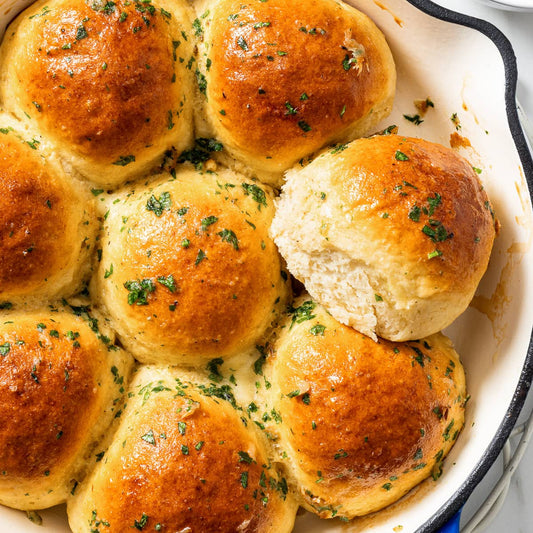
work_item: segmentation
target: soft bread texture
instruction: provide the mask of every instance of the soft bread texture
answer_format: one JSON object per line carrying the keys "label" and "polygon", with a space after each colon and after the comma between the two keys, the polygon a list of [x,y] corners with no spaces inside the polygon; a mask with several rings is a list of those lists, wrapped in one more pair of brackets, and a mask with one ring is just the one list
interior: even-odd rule
{"label": "soft bread texture", "polygon": [[68,177],[54,161],[49,149],[41,142],[26,135],[11,126],[12,121],[0,114],[0,241],[1,257],[0,280],[0,302],[14,303],[44,301],[61,297],[67,297],[81,289],[83,281],[87,277],[98,226],[94,203],[80,183]]}
{"label": "soft bread texture", "polygon": [[105,223],[101,262],[97,277],[97,295],[110,315],[122,342],[141,362],[195,365],[204,365],[210,358],[230,356],[254,346],[284,308],[290,289],[277,249],[268,233],[274,210],[273,195],[268,190],[228,170],[204,173],[185,167],[175,177],[162,177],[151,184],[121,193],[112,203]]}
{"label": "soft bread texture", "polygon": [[476,174],[468,162],[452,150],[423,140],[393,135],[382,135],[360,140],[328,150],[304,168],[288,171],[271,232],[292,274],[304,283],[309,293],[340,321],[374,338],[378,336],[397,341],[417,339],[433,334],[445,328],[466,309],[487,267],[495,235],[494,215],[487,196]]}
{"label": "soft bread texture", "polygon": [[394,502],[430,474],[440,476],[442,461],[454,443],[464,423],[465,387],[464,371],[450,340],[440,333],[417,342],[397,343],[381,340],[377,342],[339,323],[313,301],[303,297],[296,301],[267,362],[266,373],[273,387],[267,393],[283,422],[270,428],[279,438],[276,442],[281,455],[288,458],[285,463],[305,508],[324,518],[337,517],[353,518],[378,510]]}
{"label": "soft bread texture", "polygon": [[133,359],[123,351],[115,347],[110,350],[111,340],[93,329],[99,323],[84,310],[77,308],[78,316],[65,310],[49,309],[25,313],[3,313],[0,328],[0,454],[0,504],[25,510],[46,508],[65,501],[68,494],[76,487],[84,472],[95,460],[91,453],[114,416],[116,402],[120,400]]}
{"label": "soft bread texture", "polygon": [[189,6],[183,1],[156,0],[152,3],[119,0],[115,2],[74,0],[44,0],[35,3],[20,15],[8,29],[0,51],[0,104],[11,111],[31,129],[41,133],[54,142],[67,167],[73,167],[96,183],[112,187],[146,172],[159,162],[165,150],[173,146],[179,151],[187,147],[192,141],[193,80],[191,71],[186,66],[193,53],[186,32],[190,29]]}
{"label": "soft bread texture", "polygon": [[138,525],[137,529],[156,530],[179,532],[220,532],[288,533],[292,530],[297,507],[287,490],[287,484],[269,463],[261,436],[256,433],[253,424],[246,426],[239,411],[227,401],[217,398],[216,389],[197,387],[183,378],[178,370],[144,367],[138,373],[129,390],[129,398],[112,441],[103,459],[68,503],[69,522],[74,533],[86,532],[91,527],[98,527],[100,532],[129,532]]}
{"label": "soft bread texture", "polygon": [[305,3],[305,9],[296,0],[278,0],[243,2],[235,0],[205,1],[195,3],[198,16],[196,34],[199,40],[199,60],[203,106],[197,108],[204,113],[198,116],[197,127],[202,136],[215,136],[221,140],[231,155],[265,182],[276,185],[280,183],[282,172],[304,157],[330,143],[349,140],[366,133],[391,112],[395,88],[396,76],[393,58],[383,35],[368,17],[350,6],[330,0],[312,0]]}

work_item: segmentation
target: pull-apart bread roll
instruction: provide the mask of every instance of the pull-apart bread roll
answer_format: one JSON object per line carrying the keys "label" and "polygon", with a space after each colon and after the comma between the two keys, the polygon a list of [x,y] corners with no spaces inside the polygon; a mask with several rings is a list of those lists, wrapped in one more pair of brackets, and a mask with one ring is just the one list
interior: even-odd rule
{"label": "pull-apart bread roll", "polygon": [[444,329],[467,308],[487,267],[495,234],[495,220],[489,200],[472,166],[454,151],[423,140],[393,135],[384,135],[356,141],[325,152],[306,167],[289,171],[272,228],[272,234],[293,275],[302,281],[311,295],[338,320],[374,338],[378,336],[396,341],[419,339]]}
{"label": "pull-apart bread roll", "polygon": [[51,298],[65,297],[78,291],[89,266],[89,255],[93,250],[97,227],[94,206],[89,194],[80,183],[66,176],[58,165],[53,165],[50,156],[40,141],[19,133],[0,117],[0,255],[1,259],[0,278],[0,301],[13,303]]}
{"label": "pull-apart bread roll", "polygon": [[269,463],[264,445],[253,424],[246,425],[235,405],[223,399],[216,386],[194,386],[180,378],[179,372],[143,366],[129,389],[127,405],[121,417],[119,426],[103,459],[68,503],[69,522],[74,533],[85,533],[96,528],[102,533],[128,533],[133,529],[170,532],[267,533],[287,533],[292,530],[297,507],[288,492],[287,483]]}
{"label": "pull-apart bread roll", "polygon": [[270,429],[280,435],[277,444],[283,457],[288,457],[287,466],[292,483],[298,488],[304,507],[324,518],[337,517],[353,518],[378,510],[394,502],[429,475],[440,476],[442,461],[454,443],[464,423],[465,385],[464,370],[450,341],[440,333],[419,341],[398,343],[382,340],[376,342],[356,331],[339,323],[313,301],[300,298],[293,306],[266,368],[271,385],[270,396],[282,422]]}
{"label": "pull-apart bread roll", "polygon": [[0,102],[32,129],[41,133],[54,142],[66,165],[74,167],[91,180],[102,185],[113,186],[147,171],[171,145],[182,151],[192,139],[192,72],[186,68],[193,52],[187,32],[190,27],[189,8],[185,1],[153,0],[114,1],[94,0],[44,0],[35,3],[20,15],[8,29],[0,54]]}
{"label": "pull-apart bread roll", "polygon": [[196,4],[198,18],[195,24],[199,47],[199,77],[205,122],[198,125],[202,135],[218,137],[232,156],[248,167],[263,181],[273,184],[280,183],[281,173],[300,159],[330,143],[358,137],[370,130],[391,111],[395,88],[396,76],[393,58],[383,35],[368,17],[350,6],[330,0],[312,0],[304,3],[293,0],[278,0],[242,2],[238,0],[204,0]]}
{"label": "pull-apart bread roll", "polygon": [[0,503],[23,510],[42,509],[63,502],[69,493],[75,489],[88,465],[95,462],[94,447],[110,423],[115,411],[115,403],[120,400],[132,360],[126,353],[112,345],[94,317],[90,317],[84,308],[75,308],[78,315],[62,310],[44,310],[25,314],[4,312],[0,329],[0,469]]}
{"label": "pull-apart bread roll", "polygon": [[149,185],[122,192],[112,204],[105,222],[102,257],[97,281],[99,298],[109,313],[122,342],[141,362],[200,365],[215,357],[230,356],[254,346],[284,308],[290,288],[277,249],[268,234],[274,210],[272,193],[228,170],[212,173],[203,173],[184,167],[175,178],[164,177]]}

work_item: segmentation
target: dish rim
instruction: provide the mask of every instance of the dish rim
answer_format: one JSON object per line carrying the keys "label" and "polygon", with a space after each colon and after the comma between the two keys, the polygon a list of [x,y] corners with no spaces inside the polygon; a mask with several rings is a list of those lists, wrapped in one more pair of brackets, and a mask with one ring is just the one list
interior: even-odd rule
{"label": "dish rim", "polygon": [[[511,43],[502,31],[488,21],[458,12],[439,5],[430,0],[407,0],[407,2],[420,11],[436,19],[476,30],[490,39],[495,45],[501,56],[504,67],[506,113],[508,126],[522,166],[530,200],[533,206],[533,157],[521,125],[517,109],[516,98],[518,75],[516,57]],[[454,493],[439,509],[433,516],[417,529],[414,533],[436,533],[442,527],[450,523],[458,514],[476,487],[482,480],[499,455],[510,435],[523,408],[533,381],[533,323],[524,363],[516,388],[503,420],[490,443],[471,472]],[[503,2],[490,2],[501,4]]]}
{"label": "dish rim", "polygon": [[[507,122],[522,165],[530,199],[533,205],[533,158],[519,120],[516,101],[516,95],[518,76],[516,57],[510,41],[496,26],[484,20],[460,13],[436,4],[430,0],[406,0],[412,5],[424,13],[440,20],[467,27],[482,33],[494,43],[500,53],[504,65],[505,81],[505,99]],[[526,401],[533,377],[533,324],[528,347],[518,384],[504,418],[491,442],[468,477],[455,492],[425,524],[418,528],[415,533],[433,533],[452,520],[461,509],[475,488],[481,481],[498,457],[510,434]]]}

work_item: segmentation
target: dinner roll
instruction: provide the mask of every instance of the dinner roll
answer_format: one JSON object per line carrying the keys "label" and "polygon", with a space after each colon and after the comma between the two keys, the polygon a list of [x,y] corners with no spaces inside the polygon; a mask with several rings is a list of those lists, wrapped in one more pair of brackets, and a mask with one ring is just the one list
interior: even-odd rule
{"label": "dinner roll", "polygon": [[270,428],[279,435],[278,443],[294,482],[298,486],[303,505],[323,518],[338,517],[351,518],[376,511],[395,501],[429,475],[440,476],[442,461],[449,451],[463,426],[466,399],[464,371],[450,340],[440,333],[419,341],[398,343],[382,340],[377,342],[338,322],[313,301],[304,297],[296,302],[274,347],[274,355],[267,360],[267,371],[271,383],[270,398],[282,422]]}
{"label": "dinner roll", "polygon": [[85,533],[89,527],[98,527],[100,532],[126,533],[135,528],[148,531],[233,533],[237,532],[278,533],[291,532],[297,507],[287,490],[287,483],[269,463],[261,436],[256,433],[253,424],[246,425],[236,407],[223,399],[217,386],[197,387],[183,380],[178,370],[170,370],[142,367],[130,387],[127,403],[112,441],[103,459],[68,503],[69,522],[73,533]]}
{"label": "dinner roll", "polygon": [[85,308],[75,308],[76,314],[63,309],[43,309],[29,313],[5,313],[1,315],[0,334],[0,439],[0,504],[24,510],[41,509],[63,502],[70,492],[74,491],[88,464],[93,464],[98,458],[92,455],[95,444],[110,423],[115,411],[114,405],[122,396],[124,383],[132,363],[131,357],[113,345],[97,318],[90,316]]}
{"label": "dinner roll", "polygon": [[15,130],[4,116],[0,116],[0,247],[2,251],[0,274],[0,300],[4,307],[14,303],[69,296],[79,290],[89,269],[89,255],[94,248],[97,226],[94,204],[89,194],[80,183],[68,178],[52,160],[51,154],[43,142]]}
{"label": "dinner roll", "polygon": [[189,6],[184,0],[113,0],[43,0],[35,3],[22,13],[8,29],[0,53],[0,98],[3,104],[33,129],[42,133],[55,143],[67,166],[72,166],[99,185],[113,186],[145,172],[158,163],[164,152],[173,145],[179,151],[188,146],[192,138],[192,72],[187,66],[192,59],[192,49],[188,32],[190,28]]}
{"label": "dinner roll", "polygon": [[391,111],[396,79],[393,58],[383,35],[368,17],[350,6],[333,0],[313,0],[306,2],[304,10],[297,0],[278,0],[243,2],[239,0],[203,0],[196,3],[198,18],[195,24],[199,47],[199,85],[203,95],[203,115],[198,122],[199,131],[204,135],[218,137],[230,153],[266,183],[278,184],[284,171],[297,161],[329,143],[351,139],[369,131]]}
{"label": "dinner roll", "polygon": [[97,295],[110,315],[122,342],[141,362],[202,365],[212,358],[230,356],[254,346],[285,306],[289,291],[289,285],[276,248],[268,233],[274,210],[272,193],[228,170],[202,173],[187,167],[180,170],[175,178],[164,176],[151,184],[123,192],[113,201],[105,223],[102,256],[97,278]]}
{"label": "dinner roll", "polygon": [[494,215],[486,193],[471,165],[454,151],[427,141],[394,135],[383,135],[360,140],[328,150],[306,167],[289,171],[272,227],[272,234],[293,275],[303,282],[310,294],[338,320],[374,338],[378,336],[397,341],[418,339],[437,332],[449,325],[468,305],[487,267],[495,234]]}

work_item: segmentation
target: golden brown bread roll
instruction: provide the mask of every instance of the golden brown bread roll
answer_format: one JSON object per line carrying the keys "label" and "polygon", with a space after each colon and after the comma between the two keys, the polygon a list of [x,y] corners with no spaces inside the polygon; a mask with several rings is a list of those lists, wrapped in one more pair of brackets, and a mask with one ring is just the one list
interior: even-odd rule
{"label": "golden brown bread roll", "polygon": [[134,528],[153,531],[233,533],[237,532],[282,533],[292,530],[297,507],[288,492],[286,482],[269,463],[261,436],[255,432],[255,425],[243,422],[240,411],[219,396],[217,385],[196,387],[182,379],[183,375],[175,370],[141,367],[129,390],[127,405],[121,417],[119,426],[103,459],[68,503],[69,523],[74,533],[87,532],[89,527],[98,527],[100,532],[129,532]]}
{"label": "golden brown bread roll", "polygon": [[75,489],[85,469],[97,459],[92,454],[95,443],[103,434],[115,413],[115,404],[120,398],[133,360],[130,356],[114,346],[97,320],[80,307],[76,309],[78,316],[69,311],[53,309],[25,313],[3,313],[0,328],[0,467],[0,503],[23,510],[42,509],[63,502],[68,494]]}
{"label": "golden brown bread roll", "polygon": [[395,501],[429,475],[440,476],[442,461],[455,441],[464,423],[465,381],[463,368],[449,340],[440,333],[419,341],[397,343],[381,340],[377,342],[339,323],[317,304],[303,297],[296,302],[274,347],[273,356],[267,360],[267,375],[272,384],[269,396],[282,421],[270,429],[279,435],[277,446],[287,455],[286,466],[306,508],[324,518],[336,516],[350,518],[378,510]]}
{"label": "golden brown bread roll", "polygon": [[0,119],[0,251],[1,260],[0,277],[0,302],[18,303],[23,301],[42,300],[68,296],[81,289],[81,284],[89,269],[89,258],[94,247],[97,225],[94,204],[88,192],[76,181],[67,177],[53,161],[49,148],[41,141],[13,128],[11,120],[1,114]]}
{"label": "golden brown bread roll", "polygon": [[33,4],[8,28],[0,53],[0,102],[32,129],[42,133],[55,143],[66,164],[74,167],[93,181],[106,186],[113,186],[145,172],[158,162],[164,151],[173,146],[179,151],[188,146],[192,138],[192,74],[187,65],[192,55],[188,32],[190,27],[189,8],[185,1],[125,1],[43,0]]}
{"label": "golden brown bread roll", "polygon": [[195,23],[196,35],[200,42],[198,59],[200,88],[203,92],[204,116],[198,123],[200,135],[218,137],[230,153],[266,183],[279,184],[282,172],[303,157],[330,143],[352,139],[367,132],[391,112],[396,77],[393,59],[384,37],[372,21],[351,6],[331,0],[312,0],[303,5],[295,0],[274,0],[244,3],[239,0],[202,0],[195,5],[199,17]]}
{"label": "golden brown bread roll", "polygon": [[399,341],[421,338],[442,330],[466,309],[487,267],[495,234],[494,215],[486,193],[470,164],[451,149],[423,140],[393,135],[382,135],[339,146],[325,152],[305,168],[292,170],[288,173],[271,231],[291,273],[304,283],[309,293],[340,321],[368,335]]}
{"label": "golden brown bread roll", "polygon": [[272,193],[228,170],[212,173],[202,173],[187,167],[179,171],[176,178],[162,177],[149,185],[136,187],[134,191],[124,191],[113,200],[105,223],[102,256],[97,278],[98,297],[108,311],[124,345],[142,362],[196,365],[203,365],[211,358],[229,356],[252,347],[284,308],[289,289],[277,249],[267,234],[274,210]]}

